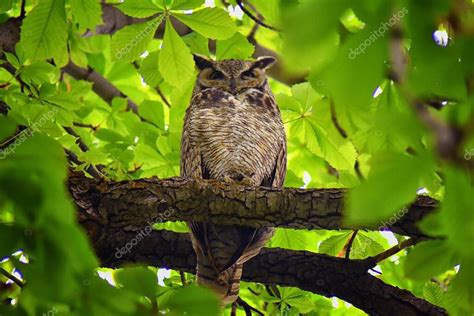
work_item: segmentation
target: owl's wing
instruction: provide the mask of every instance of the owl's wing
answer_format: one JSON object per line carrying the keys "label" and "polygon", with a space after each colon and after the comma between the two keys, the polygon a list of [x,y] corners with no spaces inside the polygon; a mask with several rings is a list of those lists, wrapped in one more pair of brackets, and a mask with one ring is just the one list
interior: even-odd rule
{"label": "owl's wing", "polygon": [[[200,147],[191,145],[190,135],[194,113],[193,103],[187,110],[184,121],[181,143],[181,148],[180,171],[181,176],[186,176],[199,179],[202,179],[205,172],[203,172],[204,165],[203,165],[200,151]],[[203,246],[205,242],[204,238],[206,230],[203,223],[195,222],[189,222],[188,224],[192,232],[193,244],[202,250]]]}
{"label": "owl's wing", "polygon": [[274,168],[270,176],[265,178],[262,182],[262,186],[275,187],[279,188],[283,186],[286,174],[287,152],[286,142],[283,137],[279,146],[279,150],[277,158],[275,162]]}
{"label": "owl's wing", "polygon": [[203,169],[200,148],[191,144],[190,139],[189,133],[191,132],[193,116],[194,114],[192,106],[188,109],[186,113],[184,123],[181,144],[181,153],[180,168],[180,172],[182,176],[186,176],[194,178],[203,178]]}
{"label": "owl's wing", "polygon": [[[242,264],[257,254],[273,233],[273,228],[263,228],[257,229],[245,227],[218,225],[214,225],[209,223],[195,222],[188,222],[195,251],[200,253],[209,259],[208,263],[219,273],[226,270],[237,262]],[[198,115],[196,108],[193,109],[194,105],[199,105],[199,108],[211,107],[215,107],[216,98],[212,98],[214,94],[223,92],[212,89],[208,90],[195,96],[190,107],[186,114],[181,145],[181,175],[204,179],[208,179],[210,174],[203,162],[199,148],[191,143],[189,135],[194,127],[192,123],[194,119],[193,115]],[[267,180],[269,184],[261,184],[274,187],[282,187],[286,171],[286,144],[284,134],[281,140],[279,153],[274,164],[274,170]],[[233,102],[234,98],[225,98],[219,97],[220,102]]]}

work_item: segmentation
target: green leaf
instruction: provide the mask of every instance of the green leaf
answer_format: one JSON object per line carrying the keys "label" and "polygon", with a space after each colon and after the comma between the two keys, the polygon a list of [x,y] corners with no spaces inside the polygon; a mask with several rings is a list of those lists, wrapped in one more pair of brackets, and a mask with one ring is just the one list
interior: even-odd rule
{"label": "green leaf", "polygon": [[396,221],[404,215],[404,207],[414,200],[416,196],[416,191],[420,188],[422,179],[431,172],[431,162],[429,158],[424,159],[420,157],[416,157],[390,152],[386,152],[375,156],[371,161],[372,168],[367,180],[357,187],[350,191],[347,200],[347,207],[346,218],[347,222],[357,225],[367,224],[383,226],[387,219]]}
{"label": "green leaf", "polygon": [[287,170],[284,186],[286,187],[290,187],[299,188],[303,186],[305,182],[292,171],[291,170]]}
{"label": "green leaf", "polygon": [[335,168],[343,170],[353,169],[356,155],[355,148],[349,140],[342,138],[333,125],[330,114],[330,109],[327,100],[323,100],[314,90],[309,83],[303,83],[292,86],[292,97],[281,93],[276,96],[277,102],[281,107],[284,120],[290,127],[289,137],[295,139],[301,139],[304,145],[315,154],[327,160],[329,164]]}
{"label": "green leaf", "polygon": [[471,313],[474,309],[474,303],[473,299],[474,292],[472,286],[474,279],[474,272],[472,268],[474,263],[474,261],[470,260],[465,260],[467,261],[461,262],[461,266],[459,271],[450,285],[445,295],[445,304],[448,310],[451,315],[467,315]]}
{"label": "green leaf", "polygon": [[253,45],[249,42],[245,36],[238,32],[236,32],[231,38],[224,40],[218,40],[216,43],[216,56],[218,60],[229,59],[247,59],[253,55],[254,49]]}
{"label": "green leaf", "polygon": [[185,42],[189,47],[192,53],[206,56],[210,56],[208,41],[208,39],[198,33],[194,32],[192,32],[183,37],[183,39]]}
{"label": "green leaf", "polygon": [[195,31],[206,37],[213,39],[220,39],[220,40],[228,38],[234,34],[237,29],[235,24],[227,12],[219,8],[206,8],[201,10],[195,11],[191,14],[174,13],[172,15]]}
{"label": "green leaf", "polygon": [[155,2],[151,0],[128,0],[116,6],[125,14],[133,17],[142,18],[149,17],[156,14],[156,13],[163,12],[164,7]]}
{"label": "green leaf", "polygon": [[443,306],[444,292],[443,290],[437,283],[429,281],[431,282],[426,283],[423,289],[423,297],[429,302],[433,304],[439,306]]}
{"label": "green leaf", "polygon": [[219,303],[217,297],[209,289],[202,287],[198,287],[193,285],[189,285],[173,292],[162,305],[162,307],[170,311],[172,315],[192,315],[199,316],[201,315],[216,316],[220,314]]}
{"label": "green leaf", "polygon": [[292,307],[297,308],[298,312],[303,314],[308,313],[315,308],[314,304],[311,300],[311,295],[310,293],[297,288],[285,287],[278,287],[281,297],[281,301],[291,306]]}
{"label": "green leaf", "polygon": [[38,3],[26,17],[23,22],[21,29],[21,38],[20,42],[23,48],[26,57],[33,61],[44,60],[53,57],[59,56],[65,52],[68,34],[68,26],[66,21],[66,17],[64,5],[64,0],[43,0]]}
{"label": "green leaf", "polygon": [[374,256],[378,254],[383,252],[384,250],[383,246],[374,239],[367,235],[365,232],[359,231],[357,234],[350,251],[350,259],[360,259],[365,258],[369,256]]}
{"label": "green leaf", "polygon": [[165,80],[170,84],[174,86],[179,87],[190,81],[194,78],[194,61],[189,49],[179,35],[178,35],[169,19],[167,19],[165,32],[163,42],[163,46],[160,53],[159,62],[159,69]]}
{"label": "green leaf", "polygon": [[154,123],[160,128],[164,131],[164,113],[163,104],[157,101],[145,100],[144,102],[140,104],[139,108],[139,112],[141,116],[150,121]]}
{"label": "green leaf", "polygon": [[[472,185],[472,178],[460,169],[450,167],[445,172],[445,186],[446,194],[437,212],[427,217],[421,224],[422,229],[429,234],[447,236],[447,241],[451,247],[464,257],[474,259],[471,242],[474,237],[474,205],[472,198],[474,195],[474,189]],[[438,223],[437,227],[428,225],[435,219]],[[459,229],[463,227],[466,229]]]}
{"label": "green leaf", "polygon": [[125,139],[122,135],[111,129],[104,128],[100,128],[94,133],[95,137],[101,140],[106,141],[112,143],[119,142],[123,142],[126,140]]}
{"label": "green leaf", "polygon": [[271,247],[277,247],[296,250],[306,250],[308,241],[308,232],[300,230],[288,229],[277,228],[275,234],[272,238],[268,246]]}
{"label": "green leaf", "polygon": [[170,8],[170,9],[177,10],[190,10],[200,6],[204,3],[204,0],[173,0],[171,5]]}
{"label": "green leaf", "polygon": [[[15,131],[17,127],[16,123],[10,118],[4,116],[0,116],[0,143],[3,143],[6,139],[11,137]],[[1,153],[0,155],[0,159],[2,157]]]}
{"label": "green leaf", "polygon": [[70,59],[71,59],[73,63],[81,67],[87,68],[88,64],[87,56],[85,52],[82,51],[79,47],[78,42],[74,36],[70,40],[69,50],[70,54]]}
{"label": "green leaf", "polygon": [[159,62],[159,52],[151,52],[146,58],[142,60],[140,66],[139,71],[145,81],[149,86],[154,87],[158,85],[159,83],[163,81],[163,77],[162,77],[158,68]]}
{"label": "green leaf", "polygon": [[448,246],[446,242],[441,240],[437,240],[431,241],[424,242],[416,246],[412,251],[408,253],[404,268],[405,276],[415,280],[428,280],[433,277],[438,275],[453,267],[455,262],[452,249]]}
{"label": "green leaf", "polygon": [[112,36],[111,45],[111,55],[112,61],[118,61],[131,62],[139,58],[139,57],[147,48],[150,42],[153,38],[157,28],[161,22],[163,17],[162,16],[147,22],[127,26],[121,29]]}
{"label": "green leaf", "polygon": [[119,284],[127,289],[137,293],[148,297],[153,300],[158,286],[156,274],[150,270],[146,268],[142,267],[128,267],[119,270],[115,275],[115,277]]}
{"label": "green leaf", "polygon": [[13,54],[6,52],[4,52],[6,58],[9,63],[12,64],[13,67],[17,69],[20,67],[20,62],[17,57]]}
{"label": "green leaf", "polygon": [[79,24],[82,30],[89,29],[93,30],[95,26],[102,23],[102,8],[99,0],[70,0],[70,3],[74,20]]}
{"label": "green leaf", "polygon": [[4,12],[10,10],[12,6],[13,2],[13,0],[5,0],[1,2],[0,3],[0,12]]}
{"label": "green leaf", "polygon": [[333,256],[335,256],[341,251],[345,244],[348,240],[350,238],[351,232],[345,232],[343,233],[337,234],[329,237],[321,242],[319,246],[319,252]]}
{"label": "green leaf", "polygon": [[40,85],[44,83],[52,83],[56,82],[59,78],[59,72],[57,68],[50,64],[46,62],[38,62],[22,67],[20,72],[20,76],[24,81]]}

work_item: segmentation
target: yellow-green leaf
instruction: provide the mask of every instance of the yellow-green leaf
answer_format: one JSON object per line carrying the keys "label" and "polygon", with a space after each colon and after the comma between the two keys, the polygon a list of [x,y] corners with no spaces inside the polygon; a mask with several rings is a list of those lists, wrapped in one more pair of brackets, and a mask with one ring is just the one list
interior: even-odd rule
{"label": "yellow-green leaf", "polygon": [[206,37],[214,39],[226,39],[233,35],[236,31],[236,26],[231,18],[223,9],[217,8],[207,8],[196,11],[191,14],[175,13],[172,15],[195,31]]}
{"label": "yellow-green leaf", "polygon": [[189,49],[173,27],[171,21],[167,18],[165,32],[163,42],[163,46],[160,53],[159,62],[159,69],[165,80],[170,84],[174,86],[179,87],[183,85],[183,83],[189,82],[194,76],[194,64],[192,56]]}
{"label": "yellow-green leaf", "polygon": [[68,26],[66,21],[66,17],[64,5],[64,0],[43,0],[38,3],[26,17],[23,22],[21,30],[21,38],[20,43],[23,48],[26,57],[33,61],[44,60],[52,57],[61,55],[65,51],[68,34]]}

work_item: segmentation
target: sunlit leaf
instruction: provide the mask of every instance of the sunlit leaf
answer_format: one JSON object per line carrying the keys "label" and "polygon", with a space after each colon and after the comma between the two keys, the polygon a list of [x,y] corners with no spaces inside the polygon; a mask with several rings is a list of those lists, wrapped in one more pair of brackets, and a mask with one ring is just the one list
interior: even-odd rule
{"label": "sunlit leaf", "polygon": [[21,44],[27,57],[34,61],[41,60],[64,54],[66,46],[66,40],[68,35],[68,31],[64,6],[64,0],[45,0],[39,2],[27,16],[23,22],[21,30]]}
{"label": "sunlit leaf", "polygon": [[172,15],[195,31],[207,37],[214,39],[226,39],[233,35],[236,31],[236,25],[225,11],[219,8],[206,8],[201,10],[195,11],[191,14],[175,13]]}

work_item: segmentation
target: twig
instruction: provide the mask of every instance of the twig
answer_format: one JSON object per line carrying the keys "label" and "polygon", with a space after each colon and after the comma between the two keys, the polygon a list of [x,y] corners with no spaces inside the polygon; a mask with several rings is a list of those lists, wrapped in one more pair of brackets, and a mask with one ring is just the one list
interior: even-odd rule
{"label": "twig", "polygon": [[6,277],[15,283],[21,288],[24,286],[24,283],[19,279],[15,276],[10,273],[3,268],[0,268],[0,272]]}
{"label": "twig", "polygon": [[330,105],[331,117],[333,123],[335,127],[343,138],[347,138],[348,137],[347,133],[344,129],[340,124],[337,118],[337,116],[334,103],[331,99],[330,101]]}
{"label": "twig", "polygon": [[238,297],[236,302],[243,308],[247,316],[248,315],[252,315],[252,311],[258,314],[263,316],[264,315],[262,312],[255,308],[250,305],[242,299],[243,298]]}
{"label": "twig", "polygon": [[[160,88],[160,86],[158,85],[156,85],[155,90],[158,94],[163,102],[169,108],[172,106]],[[139,65],[136,61],[132,63],[132,64],[137,71],[139,72]]]}
{"label": "twig", "polygon": [[158,128],[160,128],[157,125],[141,116],[138,111],[138,106],[124,94],[119,90],[108,80],[103,76],[89,67],[85,68],[80,67],[71,62],[61,69],[70,75],[77,80],[84,80],[88,81],[92,83],[92,90],[100,97],[110,105],[114,97],[124,97],[127,101],[127,110],[130,110],[138,116],[142,122],[148,123]]}
{"label": "twig", "polygon": [[98,130],[100,126],[95,126],[91,124],[86,124],[78,122],[73,122],[73,125],[79,127],[88,128],[95,132],[96,130],[97,132],[97,128]]}
{"label": "twig", "polygon": [[258,31],[259,25],[258,23],[255,23],[247,37],[247,39],[250,43],[255,44],[256,42],[255,36],[257,31]]}
{"label": "twig", "polygon": [[20,12],[20,16],[18,17],[23,18],[26,16],[25,4],[26,6],[26,0],[22,0],[21,3]]}
{"label": "twig", "polygon": [[256,291],[249,287],[246,288],[250,291],[250,292],[256,296],[259,296],[261,294],[257,292]]}
{"label": "twig", "polygon": [[345,255],[343,256],[347,259],[349,259],[351,249],[356,236],[358,232],[358,230],[354,230],[346,244],[344,246],[341,252],[341,257],[343,253]]}
{"label": "twig", "polygon": [[236,316],[237,312],[237,302],[233,302],[231,309],[231,311],[230,315],[232,316]]}
{"label": "twig", "polygon": [[67,127],[63,126],[63,129],[69,134],[76,138],[76,143],[83,152],[85,152],[89,151],[89,150],[88,146],[84,143],[80,137],[71,127]]}
{"label": "twig", "polygon": [[354,169],[359,180],[361,181],[365,180],[365,178],[362,173],[360,169],[360,164],[358,159],[357,158],[354,165]]}
{"label": "twig", "polygon": [[[101,179],[103,178],[102,174],[98,171],[96,167],[92,165],[88,165],[90,166],[86,168],[86,172],[96,179]],[[81,165],[84,163],[83,162],[79,160],[76,154],[70,150],[66,149],[64,149],[67,155],[69,161],[70,161],[76,164],[77,165]]]}
{"label": "twig", "polygon": [[377,255],[366,259],[364,260],[370,261],[374,264],[378,263],[390,257],[404,249],[417,244],[418,243],[424,239],[420,238],[410,238],[396,245]]}
{"label": "twig", "polygon": [[242,2],[242,0],[236,0],[237,5],[238,5],[243,12],[250,18],[257,23],[262,26],[269,29],[280,32],[281,30],[278,29],[272,26],[267,24],[255,16],[248,10],[244,6]]}
{"label": "twig", "polygon": [[162,100],[169,109],[171,106],[170,102],[168,101],[166,97],[161,90],[158,84],[155,88],[156,91],[159,95]]}
{"label": "twig", "polygon": [[187,284],[185,273],[183,271],[179,271],[180,275],[181,282],[183,286],[186,286]]}
{"label": "twig", "polygon": [[127,107],[135,113],[138,113],[138,106],[119,90],[108,80],[103,76],[89,67],[85,68],[80,67],[71,62],[62,68],[62,70],[70,75],[74,78],[78,80],[84,80],[88,81],[92,83],[92,90],[98,95],[105,101],[110,104],[113,98],[118,97],[123,97],[127,99]]}

